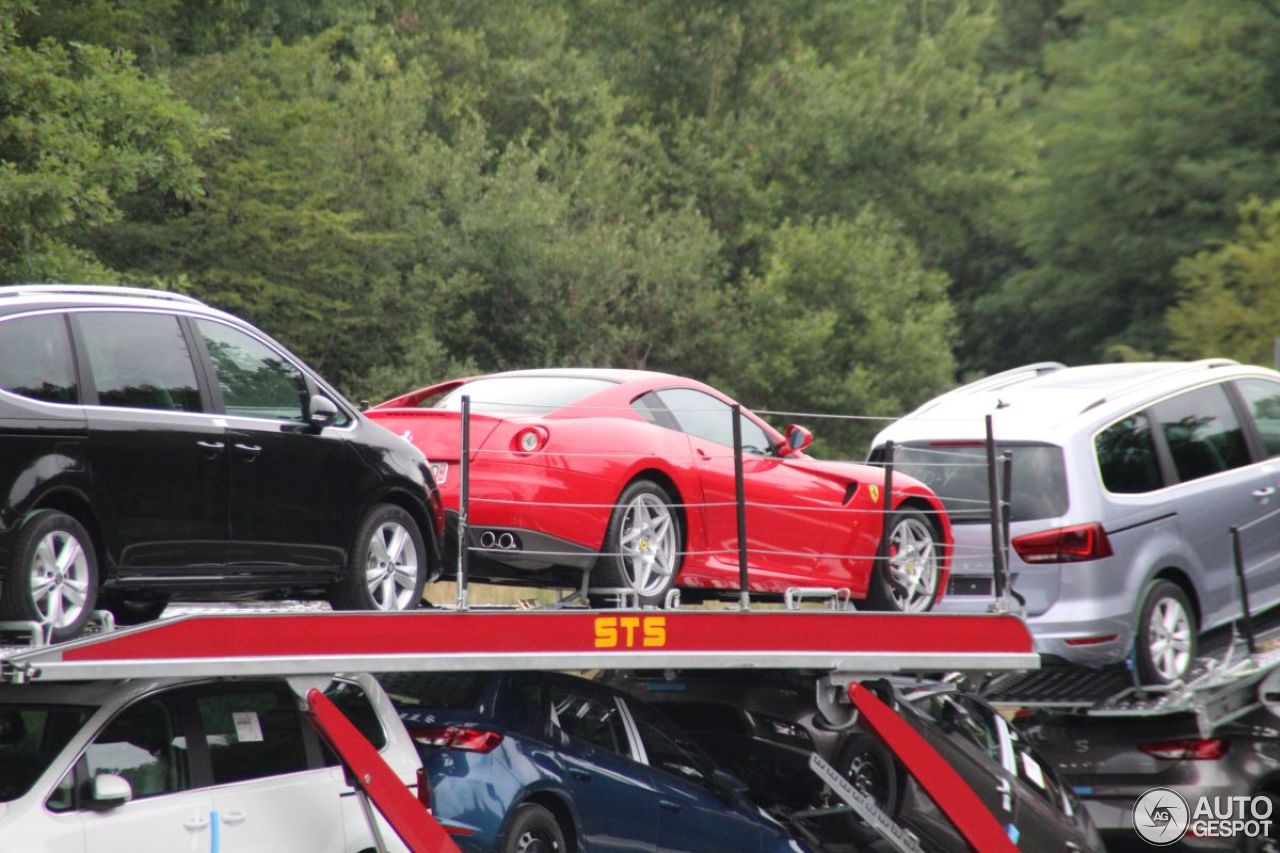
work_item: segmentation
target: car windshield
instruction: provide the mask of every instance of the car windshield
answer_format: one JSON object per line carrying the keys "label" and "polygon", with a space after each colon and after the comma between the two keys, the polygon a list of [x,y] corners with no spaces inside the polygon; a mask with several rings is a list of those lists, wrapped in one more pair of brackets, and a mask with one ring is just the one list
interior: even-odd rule
{"label": "car windshield", "polygon": [[[989,483],[985,444],[938,441],[900,445],[895,448],[895,470],[909,475],[929,486],[941,499],[953,524],[990,523]],[[997,453],[1010,453],[1012,461],[1011,520],[1016,522],[1051,518],[1063,515],[1069,509],[1063,450],[1058,446],[1043,444],[1011,444],[997,443]],[[879,446],[872,455],[872,461],[884,461],[884,448]]]}
{"label": "car windshield", "polygon": [[606,389],[614,384],[608,380],[579,377],[541,376],[483,377],[455,388],[431,404],[431,408],[457,411],[461,409],[461,396],[470,395],[472,412],[491,414],[521,414],[536,415],[545,414]]}
{"label": "car windshield", "polygon": [[0,705],[0,802],[14,800],[26,794],[38,777],[42,774],[93,712],[93,707],[11,703]]}

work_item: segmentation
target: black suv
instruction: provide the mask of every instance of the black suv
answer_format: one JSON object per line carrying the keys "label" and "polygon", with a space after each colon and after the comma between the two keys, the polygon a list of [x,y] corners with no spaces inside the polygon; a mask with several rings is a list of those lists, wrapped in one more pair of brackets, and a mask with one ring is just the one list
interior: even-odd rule
{"label": "black suv", "polygon": [[324,597],[340,609],[404,610],[418,606],[425,582],[439,575],[443,514],[426,458],[407,442],[365,419],[350,403],[272,339],[240,320],[183,295],[134,288],[37,285],[0,288],[0,619],[43,622],[54,641],[77,635],[96,606],[107,608],[126,624],[157,617],[172,594],[194,599],[239,596]]}

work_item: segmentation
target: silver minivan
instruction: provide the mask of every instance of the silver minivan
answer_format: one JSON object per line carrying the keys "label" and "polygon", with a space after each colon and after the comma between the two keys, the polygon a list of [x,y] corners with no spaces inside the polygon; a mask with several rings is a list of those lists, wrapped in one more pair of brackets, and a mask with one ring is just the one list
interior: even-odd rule
{"label": "silver minivan", "polygon": [[[945,393],[884,429],[872,443],[872,459],[884,459],[887,442],[893,441],[895,466],[934,488],[946,505],[954,527],[955,553],[946,596],[935,610],[981,612],[992,603],[993,583],[985,417],[991,415],[996,446],[1012,458],[1009,565],[1013,591],[1023,604],[1040,653],[1070,662],[1097,665],[1130,659],[1144,683],[1168,683],[1185,675],[1196,657],[1198,633],[1242,616],[1230,528],[1262,519],[1280,505],[1280,373],[1223,359],[1190,362],[1124,363],[1070,367],[1048,362],[1007,371]],[[1251,609],[1256,612],[1280,601],[1280,519],[1250,526],[1240,537]]]}

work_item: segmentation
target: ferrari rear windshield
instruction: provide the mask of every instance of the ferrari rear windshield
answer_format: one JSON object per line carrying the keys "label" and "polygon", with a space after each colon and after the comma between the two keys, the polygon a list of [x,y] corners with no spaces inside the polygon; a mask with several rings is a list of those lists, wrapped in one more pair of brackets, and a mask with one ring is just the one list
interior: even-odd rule
{"label": "ferrari rear windshield", "polygon": [[537,376],[514,376],[481,378],[457,387],[434,403],[433,409],[461,410],[461,396],[470,395],[472,412],[489,414],[536,415],[548,413],[615,385],[609,380],[579,377]]}

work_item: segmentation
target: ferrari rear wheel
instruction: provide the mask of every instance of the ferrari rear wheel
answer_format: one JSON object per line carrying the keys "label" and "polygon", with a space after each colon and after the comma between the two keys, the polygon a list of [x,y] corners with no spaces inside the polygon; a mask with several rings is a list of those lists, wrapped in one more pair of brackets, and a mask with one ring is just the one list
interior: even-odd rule
{"label": "ferrari rear wheel", "polygon": [[641,604],[660,605],[668,592],[673,586],[682,562],[681,545],[682,539],[679,515],[673,506],[674,501],[663,487],[651,480],[641,479],[630,484],[622,493],[613,511],[606,534],[604,551],[596,565],[591,582],[593,588],[621,588],[637,594]]}
{"label": "ferrari rear wheel", "polygon": [[870,609],[914,613],[924,612],[930,609],[936,597],[940,575],[940,541],[933,524],[925,514],[916,510],[904,510],[895,514],[887,525],[886,544],[887,557],[874,570],[866,603]]}

